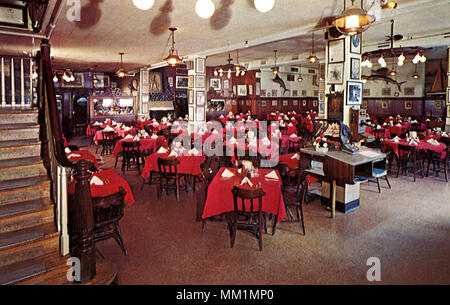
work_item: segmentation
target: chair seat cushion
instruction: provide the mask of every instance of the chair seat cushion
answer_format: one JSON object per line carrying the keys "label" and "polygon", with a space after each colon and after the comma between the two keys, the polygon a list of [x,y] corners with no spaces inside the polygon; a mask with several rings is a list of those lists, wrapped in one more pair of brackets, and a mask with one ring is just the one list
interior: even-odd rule
{"label": "chair seat cushion", "polygon": [[387,175],[387,170],[385,169],[374,168],[373,171],[373,177],[381,177]]}

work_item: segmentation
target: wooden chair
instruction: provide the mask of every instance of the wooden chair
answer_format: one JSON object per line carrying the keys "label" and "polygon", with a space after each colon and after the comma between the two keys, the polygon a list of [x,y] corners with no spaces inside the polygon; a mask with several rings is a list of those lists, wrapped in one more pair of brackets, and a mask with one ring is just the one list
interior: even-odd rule
{"label": "wooden chair", "polygon": [[90,141],[89,145],[93,144],[94,142],[94,138],[97,131],[101,130],[101,127],[97,125],[90,125],[90,129],[91,133],[89,136]]}
{"label": "wooden chair", "polygon": [[297,192],[298,196],[298,199],[296,205],[297,218],[300,223],[301,220],[302,231],[303,229],[303,234],[306,235],[303,212],[303,204],[306,200],[306,196],[308,191],[308,178],[309,176],[307,172],[303,171],[300,175],[299,181],[300,191],[301,192]]}
{"label": "wooden chair", "polygon": [[160,195],[165,188],[167,195],[169,189],[173,189],[176,193],[176,198],[177,202],[179,201],[180,183],[180,176],[178,173],[178,165],[180,162],[176,159],[167,159],[159,158],[157,159],[159,174],[160,172],[160,183],[158,193],[158,200],[160,199]]}
{"label": "wooden chair", "polygon": [[125,173],[125,169],[129,169],[132,159],[134,164],[136,164],[138,171],[139,176],[140,174],[140,167],[141,153],[140,149],[141,143],[139,142],[134,142],[136,141],[130,142],[122,141],[121,144],[123,149],[122,154],[123,159],[122,160],[122,171],[124,175]]}
{"label": "wooden chair", "polygon": [[114,131],[102,131],[102,138],[103,138],[101,142],[102,143],[102,147],[101,156],[104,156],[105,152],[106,153],[112,154],[114,147],[116,136]]}
{"label": "wooden chair", "polygon": [[300,186],[299,173],[299,169],[292,169],[286,164],[279,163],[275,168],[279,172],[282,182],[282,186],[281,186],[286,212],[288,219],[293,220],[294,218],[292,212],[287,205],[288,201],[286,196],[288,192],[289,187],[296,187],[296,193],[298,193]]}
{"label": "wooden chair", "polygon": [[424,175],[423,174],[423,158],[421,152],[417,150],[415,146],[403,145],[400,144],[398,147],[399,158],[398,159],[398,165],[397,178],[401,170],[402,174],[408,175],[408,168],[412,163],[412,167],[414,176],[414,182],[416,182],[416,173],[420,173],[423,179]]}
{"label": "wooden chair", "polygon": [[444,173],[445,181],[448,182],[448,171],[449,167],[448,164],[450,160],[450,146],[448,142],[449,139],[442,138],[438,140],[438,141],[447,145],[446,149],[445,158],[442,158],[441,154],[435,152],[431,150],[427,152],[425,157],[428,161],[426,176],[428,177],[430,166],[432,163],[433,165],[433,171],[437,177],[439,173]]}
{"label": "wooden chair", "polygon": [[294,141],[290,139],[288,141],[288,153],[296,153],[301,151],[299,150],[303,147],[303,143],[302,140],[296,141]]}
{"label": "wooden chair", "polygon": [[380,179],[384,179],[387,183],[390,190],[391,189],[391,185],[388,178],[388,163],[387,163],[390,158],[390,156],[393,152],[392,151],[388,151],[387,153],[386,151],[386,159],[385,168],[374,168],[373,170],[372,177],[368,179],[368,183],[371,182],[376,182],[377,184],[379,193],[381,193],[380,180]]}
{"label": "wooden chair", "polygon": [[127,252],[119,227],[119,222],[124,214],[124,198],[126,194],[125,190],[121,186],[118,192],[104,197],[93,197],[92,200],[94,223],[93,229],[94,231],[94,243],[110,238],[114,238],[126,256]]}
{"label": "wooden chair", "polygon": [[[230,247],[233,248],[235,242],[237,229],[246,230],[254,234],[258,240],[259,244],[259,249],[261,252],[263,248],[262,235],[262,230],[265,223],[262,208],[262,198],[266,195],[262,188],[252,189],[246,189],[235,186],[232,191],[233,195],[234,209],[235,210],[228,215],[228,226],[230,234]],[[246,220],[242,222],[238,222],[239,216],[243,216]],[[254,203],[255,199],[257,201],[257,205],[255,208]],[[240,198],[241,204],[237,204]]]}
{"label": "wooden chair", "polygon": [[287,135],[288,133],[288,127],[286,126],[279,126],[280,133],[283,135]]}

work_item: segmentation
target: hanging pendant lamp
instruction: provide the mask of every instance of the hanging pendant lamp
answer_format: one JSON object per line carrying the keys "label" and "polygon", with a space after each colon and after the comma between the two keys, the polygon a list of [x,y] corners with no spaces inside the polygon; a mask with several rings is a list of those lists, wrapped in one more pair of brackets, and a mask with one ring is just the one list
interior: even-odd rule
{"label": "hanging pendant lamp", "polygon": [[169,51],[169,55],[164,59],[170,66],[174,66],[182,62],[182,60],[178,55],[178,51],[177,51],[174,46],[175,44],[174,36],[174,32],[178,29],[176,28],[169,28],[169,29],[171,32],[172,42],[172,46],[170,50]]}
{"label": "hanging pendant lamp", "polygon": [[314,63],[318,61],[319,60],[317,56],[315,54],[315,46],[314,31],[312,34],[312,50],[311,54],[307,59],[310,63]]}
{"label": "hanging pendant lamp", "polygon": [[119,53],[119,54],[121,57],[121,61],[120,68],[116,73],[116,75],[120,78],[122,78],[126,76],[126,73],[123,67],[123,57],[124,53],[122,52]]}
{"label": "hanging pendant lamp", "polygon": [[346,1],[344,0],[344,10],[339,17],[332,21],[332,25],[342,34],[352,36],[359,33],[363,32],[369,28],[371,24],[375,22],[376,19],[375,16],[368,14],[363,8],[363,0],[361,0],[361,8],[354,5],[355,0],[351,0],[353,5],[346,7]]}

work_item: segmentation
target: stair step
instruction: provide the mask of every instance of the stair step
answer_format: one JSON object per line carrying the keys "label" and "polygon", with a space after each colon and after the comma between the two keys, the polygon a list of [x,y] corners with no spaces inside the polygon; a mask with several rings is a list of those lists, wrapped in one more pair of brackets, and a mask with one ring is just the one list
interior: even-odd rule
{"label": "stair step", "polygon": [[36,142],[24,144],[18,144],[13,146],[3,147],[0,146],[0,160],[16,159],[21,158],[38,157],[40,156],[41,144],[39,141]]}
{"label": "stair step", "polygon": [[11,190],[24,187],[36,185],[48,179],[47,175],[43,175],[39,176],[22,178],[9,180],[1,181],[0,187],[0,191],[3,190]]}
{"label": "stair step", "polygon": [[9,265],[22,261],[38,257],[52,252],[59,251],[60,241],[60,233],[56,234],[52,234],[38,240],[32,242],[26,243],[13,247],[7,248],[9,249],[0,250],[0,268]]}
{"label": "stair step", "polygon": [[22,165],[26,165],[39,162],[42,163],[42,161],[40,157],[24,157],[26,158],[8,159],[4,160],[0,160],[0,168],[13,167],[21,166]]}
{"label": "stair step", "polygon": [[43,176],[47,174],[46,170],[41,161],[23,165],[16,165],[5,167],[0,167],[0,181],[5,181],[18,179],[22,179],[34,177]]}
{"label": "stair step", "polygon": [[23,125],[20,127],[13,125],[11,125],[3,127],[0,125],[0,141],[26,140],[31,139],[38,140],[39,138],[39,125],[32,125],[24,127]]}
{"label": "stair step", "polygon": [[27,213],[45,208],[49,206],[53,205],[53,203],[50,198],[41,198],[41,199],[22,202],[15,203],[10,205],[0,206],[0,217],[4,217]]}
{"label": "stair step", "polygon": [[38,115],[37,111],[11,111],[7,112],[0,110],[0,121],[3,125],[10,124],[14,125],[15,124],[32,124],[30,123],[37,124],[38,122]]}
{"label": "stair step", "polygon": [[49,206],[35,211],[19,214],[1,217],[0,218],[0,234],[24,229],[33,227],[44,224],[53,223],[54,219],[54,206]]}
{"label": "stair step", "polygon": [[18,188],[11,190],[0,190],[0,207],[3,206],[25,201],[38,200],[42,198],[50,198],[50,182],[51,181],[47,180],[35,185]]}
{"label": "stair step", "polygon": [[0,233],[0,250],[4,250],[12,248],[21,245],[25,243],[29,243],[43,238],[48,235],[52,236],[53,235],[60,235],[56,230],[55,226],[52,222],[52,224],[45,224],[30,228],[28,228],[11,232],[4,233]]}
{"label": "stair step", "polygon": [[0,269],[0,284],[13,284],[18,283],[25,284],[25,281],[29,281],[28,284],[30,284],[30,280],[34,278],[34,283],[37,284],[46,280],[46,278],[50,278],[60,273],[65,272],[71,267],[66,264],[68,258],[61,256],[56,252],[11,265],[1,268]]}
{"label": "stair step", "polygon": [[37,114],[38,112],[38,108],[33,108],[29,106],[10,106],[6,107],[0,107],[0,114],[21,114],[32,113]]}
{"label": "stair step", "polygon": [[0,148],[15,147],[19,146],[30,145],[39,144],[40,142],[38,138],[30,139],[23,139],[5,140],[7,141],[0,140]]}

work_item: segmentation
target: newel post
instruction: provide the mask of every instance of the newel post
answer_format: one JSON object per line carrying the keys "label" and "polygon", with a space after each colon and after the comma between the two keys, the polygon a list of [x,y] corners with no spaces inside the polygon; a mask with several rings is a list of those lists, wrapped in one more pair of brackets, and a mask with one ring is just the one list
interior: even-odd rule
{"label": "newel post", "polygon": [[96,274],[96,259],[95,255],[93,225],[94,224],[90,184],[89,179],[91,175],[88,171],[91,164],[85,160],[80,160],[75,165],[75,170],[74,177],[76,180],[74,196],[73,217],[72,221],[73,237],[73,256],[80,259],[81,267],[81,282],[84,283],[93,279]]}

